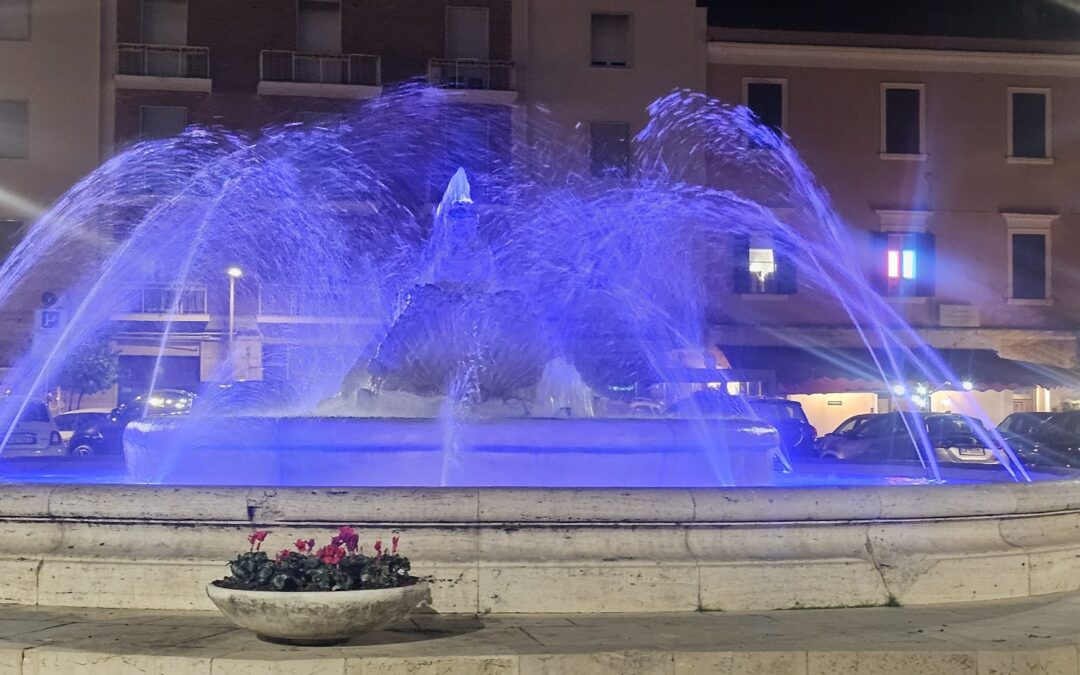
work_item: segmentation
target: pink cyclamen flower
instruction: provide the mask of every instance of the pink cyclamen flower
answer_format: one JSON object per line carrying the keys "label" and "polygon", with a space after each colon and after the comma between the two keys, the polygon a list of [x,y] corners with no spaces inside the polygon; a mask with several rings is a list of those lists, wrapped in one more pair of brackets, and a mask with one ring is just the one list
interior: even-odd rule
{"label": "pink cyclamen flower", "polygon": [[400,537],[396,535],[392,537],[392,545],[391,554],[396,555],[398,548],[399,541]]}
{"label": "pink cyclamen flower", "polygon": [[332,545],[328,545],[319,550],[317,554],[316,554],[322,562],[333,565],[340,563],[345,556],[345,551],[337,546]]}
{"label": "pink cyclamen flower", "polygon": [[309,549],[308,542],[302,539],[297,539],[295,542],[295,548],[300,552],[304,552]]}
{"label": "pink cyclamen flower", "polygon": [[261,549],[261,544],[265,539],[268,534],[268,531],[256,531],[248,536],[248,540],[251,545],[250,551],[255,551]]}
{"label": "pink cyclamen flower", "polygon": [[381,540],[377,540],[374,545],[374,549],[376,553],[376,557],[380,555],[381,555],[382,548],[382,544]]}
{"label": "pink cyclamen flower", "polygon": [[347,551],[351,553],[356,551],[358,547],[359,536],[354,529],[348,526],[342,526],[339,530],[338,534],[335,538],[339,543],[344,545]]}
{"label": "pink cyclamen flower", "polygon": [[288,549],[283,549],[277,554],[276,559],[277,561],[281,561],[293,553]]}

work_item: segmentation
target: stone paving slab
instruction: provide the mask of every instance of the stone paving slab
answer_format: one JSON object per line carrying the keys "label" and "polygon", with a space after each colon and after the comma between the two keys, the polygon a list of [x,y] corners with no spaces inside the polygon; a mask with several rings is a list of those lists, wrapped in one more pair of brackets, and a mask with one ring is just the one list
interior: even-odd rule
{"label": "stone paving slab", "polygon": [[541,675],[545,674],[780,675],[1060,675],[1080,675],[1080,593],[1032,599],[924,607],[828,609],[761,612],[552,615],[420,615],[389,630],[333,648],[288,647],[265,643],[210,612],[164,612],[0,605],[0,675],[57,673],[199,675],[286,673],[293,675]]}

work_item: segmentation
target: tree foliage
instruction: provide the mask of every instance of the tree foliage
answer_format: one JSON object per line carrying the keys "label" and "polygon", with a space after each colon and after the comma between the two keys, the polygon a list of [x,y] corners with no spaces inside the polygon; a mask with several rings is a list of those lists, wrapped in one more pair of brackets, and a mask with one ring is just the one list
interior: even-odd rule
{"label": "tree foliage", "polygon": [[56,383],[68,394],[70,403],[70,397],[76,396],[75,407],[79,405],[84,395],[96,393],[107,389],[118,381],[118,353],[112,346],[108,338],[98,337],[83,342],[73,349],[56,375]]}

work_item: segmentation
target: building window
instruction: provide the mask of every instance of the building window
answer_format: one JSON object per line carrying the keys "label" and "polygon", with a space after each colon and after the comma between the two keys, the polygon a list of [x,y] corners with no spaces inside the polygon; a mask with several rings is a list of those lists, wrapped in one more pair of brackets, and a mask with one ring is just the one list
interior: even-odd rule
{"label": "building window", "polygon": [[24,233],[24,224],[22,221],[7,219],[0,219],[0,259],[6,258],[9,253],[19,244],[23,237]]}
{"label": "building window", "polygon": [[140,106],[140,134],[143,139],[154,139],[171,137],[181,134],[187,125],[187,108],[171,106]]}
{"label": "building window", "polygon": [[792,261],[777,248],[776,243],[771,237],[744,237],[736,237],[734,251],[735,258],[734,265],[734,288],[736,293],[745,295],[750,294],[787,295],[796,293],[796,269]]}
{"label": "building window", "polygon": [[619,178],[628,178],[630,173],[630,147],[629,142],[630,134],[629,125],[625,123],[599,122],[590,123],[590,153],[591,171],[594,176],[603,176]]}
{"label": "building window", "polygon": [[591,65],[598,67],[615,67],[624,68],[630,66],[631,40],[631,17],[626,14],[591,14]]}
{"label": "building window", "polygon": [[1052,294],[1051,281],[1051,225],[1059,216],[1052,214],[1018,213],[1003,213],[1007,225],[1008,303],[1013,304],[1032,304],[1047,305],[1051,303]]}
{"label": "building window", "polygon": [[187,0],[142,0],[141,7],[141,38],[143,43],[153,45],[165,45],[182,46],[187,44]]}
{"label": "building window", "polygon": [[1011,233],[1011,254],[1012,280],[1011,297],[1015,299],[1044,299],[1048,297],[1047,235],[1043,233]]}
{"label": "building window", "polygon": [[299,51],[332,54],[341,53],[341,5],[337,0],[298,0],[297,11],[297,47]]}
{"label": "building window", "polygon": [[0,100],[0,158],[11,159],[24,159],[28,157],[29,151],[29,107],[27,101]]}
{"label": "building window", "polygon": [[24,41],[29,39],[30,27],[30,0],[0,0],[0,40]]}
{"label": "building window", "polygon": [[881,152],[883,158],[914,159],[921,159],[925,157],[925,133],[924,86],[920,84],[883,84],[882,88],[881,101],[882,118],[881,123]]}
{"label": "building window", "polygon": [[743,93],[744,103],[755,115],[762,124],[775,132],[779,133],[786,127],[786,80],[774,79],[767,80],[744,80],[744,89]]}
{"label": "building window", "polygon": [[1050,91],[1043,89],[1013,89],[1008,91],[1008,114],[1009,124],[1008,157],[1022,160],[1027,159],[1047,159],[1051,157],[1050,108]]}
{"label": "building window", "polygon": [[448,6],[446,16],[446,57],[450,59],[466,59],[487,60],[489,56],[489,9],[482,7]]}
{"label": "building window", "polygon": [[935,238],[933,234],[922,232],[882,232],[873,234],[876,253],[875,258],[880,266],[875,276],[879,283],[879,290],[886,296],[931,297],[935,294]]}

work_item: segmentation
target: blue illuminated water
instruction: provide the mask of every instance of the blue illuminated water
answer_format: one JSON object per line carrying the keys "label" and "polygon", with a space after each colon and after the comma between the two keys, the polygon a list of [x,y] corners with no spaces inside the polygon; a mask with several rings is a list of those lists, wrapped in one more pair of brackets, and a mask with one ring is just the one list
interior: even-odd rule
{"label": "blue illuminated water", "polygon": [[[249,484],[252,462],[271,469],[271,481],[294,485],[285,457],[308,451],[314,465],[321,440],[307,438],[279,448],[268,439],[255,455],[228,455],[247,433],[241,424],[213,442],[218,458],[212,475],[190,478],[198,448],[209,448],[201,420],[233,412],[214,397],[232,380],[288,378],[287,393],[253,412],[273,417],[431,418],[439,424],[438,460],[437,478],[349,470],[349,462],[305,479],[316,484],[608,485],[613,474],[624,487],[669,485],[693,466],[694,484],[715,485],[967,480],[942,473],[930,451],[915,472],[884,469],[871,475],[794,464],[779,451],[769,454],[769,479],[748,473],[732,438],[704,422],[674,431],[698,452],[692,463],[673,468],[675,449],[662,444],[640,448],[651,460],[612,472],[599,437],[552,430],[552,449],[505,447],[521,459],[497,470],[475,463],[477,430],[488,420],[514,419],[515,433],[530,434],[530,419],[558,417],[634,418],[633,399],[677,380],[688,364],[713,362],[706,335],[716,312],[714,270],[735,237],[767,238],[779,256],[799,261],[800,292],[824,294],[871,349],[885,382],[902,381],[901,362],[915,363],[926,382],[959,381],[868,281],[859,264],[854,238],[789,142],[757,124],[748,111],[688,92],[675,92],[649,107],[650,121],[633,142],[635,166],[631,176],[595,175],[573,150],[582,149],[579,130],[561,130],[538,109],[529,111],[531,139],[515,138],[509,109],[447,104],[437,92],[409,85],[361,106],[339,124],[284,124],[250,137],[219,129],[191,128],[178,138],[138,143],[118,153],[78,183],[42,216],[0,270],[0,308],[20,307],[46,290],[60,290],[68,320],[61,334],[29,348],[4,380],[15,400],[44,392],[54,371],[90,337],[123,333],[162,360],[184,341],[223,355],[198,392],[208,403],[158,436],[143,437],[134,462],[96,472],[52,464],[0,471],[0,480],[187,482]],[[569,475],[541,476],[529,467],[563,441],[585,455]],[[257,341],[305,345],[309,358],[283,369],[261,368]],[[171,288],[155,322],[129,321],[138,288]],[[229,266],[245,271],[237,282],[239,331],[231,340],[220,320]],[[253,307],[265,314],[278,291],[304,312],[304,321],[252,322]],[[1028,478],[1008,449],[992,479]],[[397,448],[385,446],[387,463]]]}

